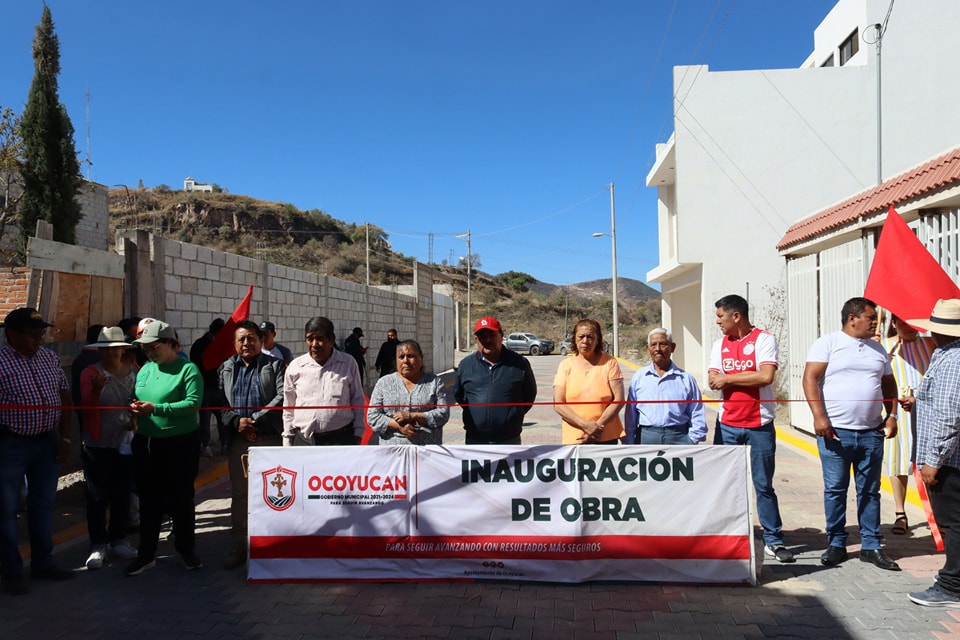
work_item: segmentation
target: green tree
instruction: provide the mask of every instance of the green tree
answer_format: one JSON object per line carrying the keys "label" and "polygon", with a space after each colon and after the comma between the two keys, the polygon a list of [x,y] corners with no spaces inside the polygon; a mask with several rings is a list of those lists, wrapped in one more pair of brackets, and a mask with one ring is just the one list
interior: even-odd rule
{"label": "green tree", "polygon": [[520,293],[528,291],[527,285],[537,281],[534,277],[526,273],[513,271],[512,270],[497,276],[497,279],[515,292]]}
{"label": "green tree", "polygon": [[23,143],[20,134],[20,119],[11,108],[0,108],[0,239],[2,239],[7,225],[16,221],[23,192],[22,167],[23,159]]}
{"label": "green tree", "polygon": [[20,245],[21,257],[25,256],[27,240],[34,234],[37,221],[42,219],[52,223],[54,240],[71,244],[75,243],[75,229],[82,216],[82,210],[77,198],[82,182],[79,163],[74,144],[74,128],[58,95],[58,76],[60,69],[59,41],[55,33],[50,8],[44,5],[40,23],[36,28],[33,44],[34,74],[21,126],[24,149],[23,177],[24,193],[21,204]]}

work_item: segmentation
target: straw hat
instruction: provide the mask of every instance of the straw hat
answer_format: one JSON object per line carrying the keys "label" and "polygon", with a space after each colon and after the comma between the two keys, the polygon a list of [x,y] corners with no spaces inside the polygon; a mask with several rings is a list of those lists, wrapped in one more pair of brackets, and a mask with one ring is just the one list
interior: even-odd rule
{"label": "straw hat", "polygon": [[127,342],[121,327],[106,327],[101,330],[96,343],[89,344],[84,347],[86,349],[94,349],[114,347],[122,347],[131,348],[134,346]]}
{"label": "straw hat", "polygon": [[939,334],[960,337],[960,299],[939,299],[934,307],[929,319],[912,319],[906,320],[907,323],[916,327]]}

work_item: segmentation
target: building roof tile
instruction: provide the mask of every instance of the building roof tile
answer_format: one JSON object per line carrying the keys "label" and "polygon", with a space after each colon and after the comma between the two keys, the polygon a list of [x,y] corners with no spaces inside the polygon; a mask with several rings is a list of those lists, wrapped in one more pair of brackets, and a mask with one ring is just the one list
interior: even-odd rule
{"label": "building roof tile", "polygon": [[782,250],[868,216],[886,211],[891,205],[896,206],[938,190],[960,184],[960,146],[951,151],[891,178],[876,187],[869,188],[839,203],[823,210],[792,225],[777,244],[777,249]]}

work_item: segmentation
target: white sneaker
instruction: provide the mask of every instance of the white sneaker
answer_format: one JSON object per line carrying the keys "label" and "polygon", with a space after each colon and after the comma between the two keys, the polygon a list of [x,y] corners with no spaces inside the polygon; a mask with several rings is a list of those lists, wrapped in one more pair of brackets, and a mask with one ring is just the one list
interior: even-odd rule
{"label": "white sneaker", "polygon": [[85,563],[86,568],[89,570],[96,570],[102,568],[106,555],[106,545],[98,545],[93,548]]}
{"label": "white sneaker", "polygon": [[111,545],[110,548],[111,553],[118,558],[126,560],[131,559],[137,556],[137,550],[130,545],[126,540],[121,540]]}

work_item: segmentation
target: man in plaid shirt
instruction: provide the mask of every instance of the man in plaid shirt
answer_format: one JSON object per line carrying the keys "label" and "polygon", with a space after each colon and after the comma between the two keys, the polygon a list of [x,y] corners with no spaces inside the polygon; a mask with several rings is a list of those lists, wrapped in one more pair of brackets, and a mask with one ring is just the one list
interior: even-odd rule
{"label": "man in plaid shirt", "polygon": [[945,543],[945,562],[937,577],[933,586],[922,592],[909,593],[909,599],[922,606],[960,608],[960,448],[957,443],[960,436],[960,299],[937,301],[929,319],[907,319],[910,325],[930,331],[938,347],[934,353],[917,391],[914,409],[917,413],[916,462],[921,471],[921,477],[927,489],[932,509]]}
{"label": "man in plaid shirt", "polygon": [[52,326],[33,308],[20,308],[10,312],[2,323],[7,341],[0,349],[0,404],[9,408],[0,408],[0,589],[14,595],[26,594],[30,588],[24,578],[24,569],[18,546],[17,512],[25,476],[28,483],[27,513],[31,550],[31,575],[33,579],[62,580],[73,577],[73,573],[54,566],[52,556],[52,530],[53,508],[59,474],[58,462],[65,460],[70,452],[70,431],[72,412],[59,407],[71,405],[69,386],[58,357],[53,351],[41,347],[46,328]]}

